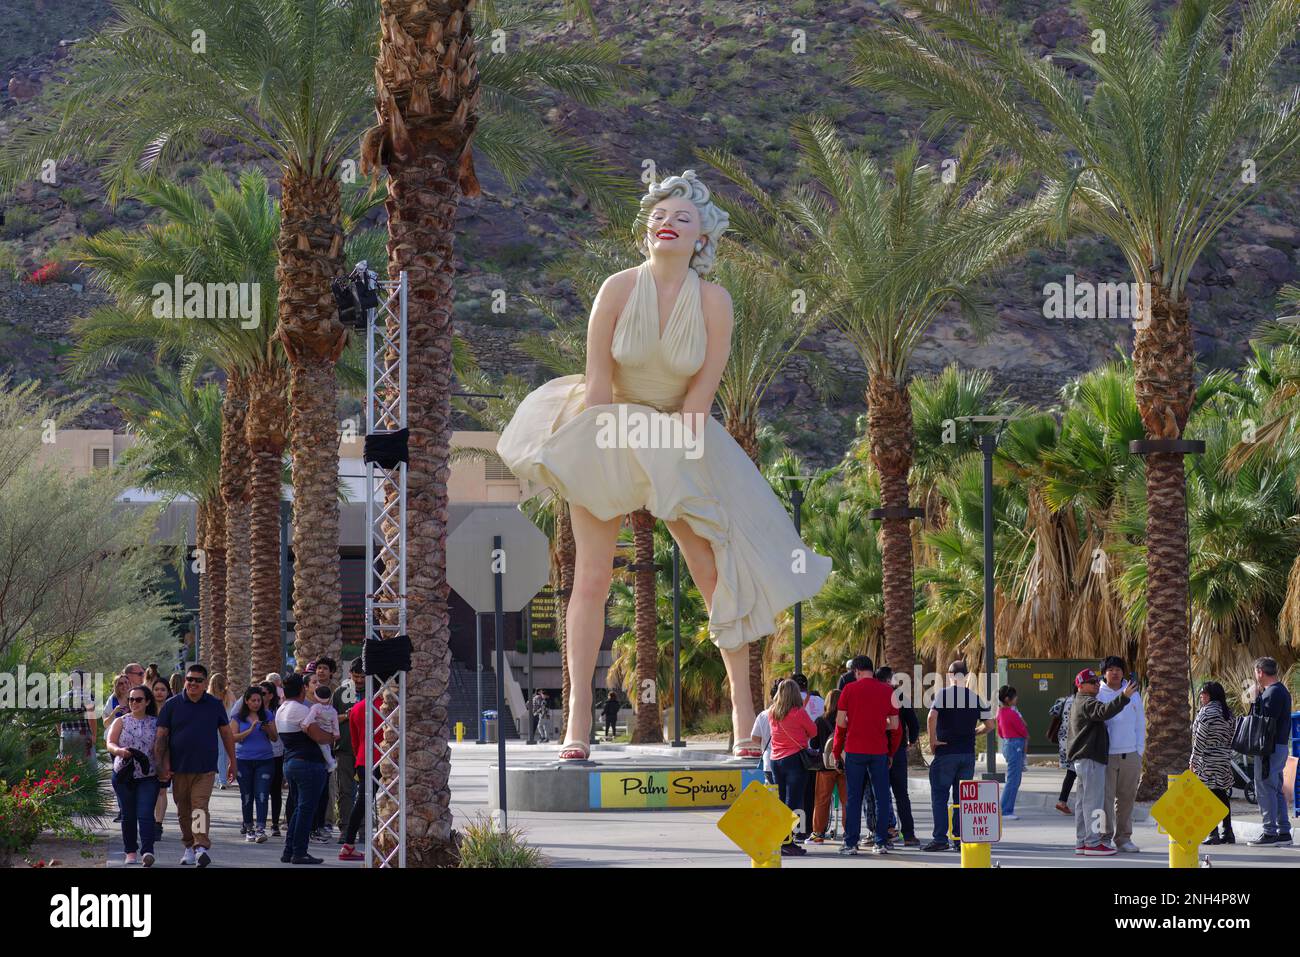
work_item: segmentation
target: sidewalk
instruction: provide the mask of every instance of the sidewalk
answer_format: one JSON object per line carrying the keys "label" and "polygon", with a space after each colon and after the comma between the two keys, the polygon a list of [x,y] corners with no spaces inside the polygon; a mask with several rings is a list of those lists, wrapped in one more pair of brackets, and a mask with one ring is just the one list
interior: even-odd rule
{"label": "sidewalk", "polygon": [[[214,789],[209,806],[211,821],[211,867],[288,868],[299,870],[313,870],[325,867],[362,867],[361,862],[338,861],[339,843],[309,845],[309,853],[324,860],[321,865],[294,865],[281,863],[280,858],[284,848],[283,821],[281,838],[271,837],[268,826],[268,839],[264,844],[247,843],[239,831],[242,819],[238,787],[231,785],[226,790]],[[153,869],[166,868],[190,871],[194,867],[179,864],[183,850],[174,801],[169,798],[162,839],[156,842],[154,851],[156,859]],[[111,823],[111,818],[102,832],[108,837],[108,868],[125,867],[120,825]]]}
{"label": "sidewalk", "polygon": [[[749,860],[716,827],[722,809],[705,810],[603,811],[576,813],[511,812],[507,820],[559,867],[750,867]],[[994,865],[1004,867],[1168,868],[1168,838],[1158,833],[1147,804],[1136,808],[1134,841],[1142,852],[1106,858],[1076,858],[1074,818],[1054,809],[1063,775],[1057,767],[1030,766],[1024,774],[1016,810],[1020,820],[1003,822],[1003,840],[992,847]],[[458,828],[488,812],[488,778],[497,756],[496,745],[452,744],[452,806]],[[1237,799],[1232,808],[1238,845],[1200,848],[1214,867],[1255,866],[1300,867],[1300,848],[1250,848],[1244,843],[1260,833],[1258,809]],[[882,859],[867,853],[851,858],[838,857],[839,842],[829,841],[822,846],[809,845],[806,857],[783,859],[783,867],[960,867],[960,855],[953,852],[924,853],[916,849],[901,850]],[[908,784],[918,836],[927,844],[933,822],[925,771],[913,771]],[[511,741],[507,746],[507,766],[541,765],[556,761],[557,744],[529,746]],[[594,746],[591,758],[598,763],[621,760],[642,749],[631,746]],[[657,757],[665,749],[652,749]]]}

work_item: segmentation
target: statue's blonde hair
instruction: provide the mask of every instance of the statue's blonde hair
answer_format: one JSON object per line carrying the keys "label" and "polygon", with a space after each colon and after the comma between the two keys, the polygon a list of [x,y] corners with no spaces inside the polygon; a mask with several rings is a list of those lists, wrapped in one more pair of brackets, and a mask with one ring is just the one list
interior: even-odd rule
{"label": "statue's blonde hair", "polygon": [[698,209],[701,219],[701,237],[704,241],[703,247],[693,253],[689,264],[701,277],[711,271],[716,258],[718,240],[729,224],[729,215],[711,200],[710,191],[693,170],[688,169],[678,176],[670,176],[651,184],[640,200],[640,208],[636,223],[636,244],[641,253],[648,255],[646,232],[649,215],[656,205],[667,198],[678,196],[688,199]]}

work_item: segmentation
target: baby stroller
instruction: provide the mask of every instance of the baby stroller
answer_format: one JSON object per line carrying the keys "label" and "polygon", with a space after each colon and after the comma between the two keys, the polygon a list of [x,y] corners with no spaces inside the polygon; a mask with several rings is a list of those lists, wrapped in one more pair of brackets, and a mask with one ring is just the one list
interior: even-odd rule
{"label": "baby stroller", "polygon": [[1253,765],[1253,757],[1239,753],[1234,752],[1231,758],[1231,764],[1234,780],[1233,788],[1238,788],[1242,789],[1246,801],[1251,804],[1257,804],[1257,798],[1254,786]]}

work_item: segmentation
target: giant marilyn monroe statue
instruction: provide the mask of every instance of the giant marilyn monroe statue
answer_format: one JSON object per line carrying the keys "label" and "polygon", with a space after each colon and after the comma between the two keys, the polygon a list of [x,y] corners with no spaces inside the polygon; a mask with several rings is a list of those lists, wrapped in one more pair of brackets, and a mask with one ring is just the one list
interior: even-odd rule
{"label": "giant marilyn monroe statue", "polygon": [[653,184],[642,199],[637,241],[647,260],[606,278],[594,302],[588,328],[586,374],[553,379],[526,397],[499,439],[498,454],[516,475],[549,486],[569,504],[576,547],[575,576],[565,624],[572,697],[561,760],[585,760],[589,755],[592,677],[601,640],[617,535],[623,517],[643,507],[665,523],[678,545],[709,612],[709,634],[721,652],[729,678],[736,757],[759,757],[759,743],[750,738],[754,721],[747,644],[773,632],[780,611],[817,593],[830,572],[831,561],[802,544],[785,509],[746,454],[710,413],[729,354],[734,315],[727,290],[699,278],[709,271],[728,219],[691,169]]}

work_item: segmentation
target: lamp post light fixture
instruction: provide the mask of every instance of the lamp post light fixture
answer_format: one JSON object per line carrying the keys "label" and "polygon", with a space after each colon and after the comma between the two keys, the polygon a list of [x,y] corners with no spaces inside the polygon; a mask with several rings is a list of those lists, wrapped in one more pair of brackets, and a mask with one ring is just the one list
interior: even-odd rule
{"label": "lamp post light fixture", "polygon": [[[992,686],[996,672],[995,639],[993,488],[993,459],[998,443],[1007,423],[1019,417],[1014,415],[977,415],[955,417],[954,421],[967,422],[976,425],[996,425],[996,431],[979,435],[979,446],[983,454],[983,508],[985,672],[990,700],[994,693]],[[988,733],[986,741],[986,770],[982,777],[986,780],[1003,780],[1003,776],[996,769],[997,734],[995,730]]]}

